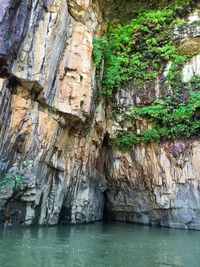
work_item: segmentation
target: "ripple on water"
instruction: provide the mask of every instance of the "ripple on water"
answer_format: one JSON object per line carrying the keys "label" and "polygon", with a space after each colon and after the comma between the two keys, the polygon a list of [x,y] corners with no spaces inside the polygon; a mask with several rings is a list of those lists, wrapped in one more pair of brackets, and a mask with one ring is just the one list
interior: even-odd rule
{"label": "ripple on water", "polygon": [[12,231],[8,231],[0,230],[0,267],[30,267],[34,266],[41,267],[132,267],[164,267],[168,266],[183,267],[200,267],[200,232],[160,228],[143,226],[121,223],[96,223],[90,225],[68,226],[45,228],[16,229]]}

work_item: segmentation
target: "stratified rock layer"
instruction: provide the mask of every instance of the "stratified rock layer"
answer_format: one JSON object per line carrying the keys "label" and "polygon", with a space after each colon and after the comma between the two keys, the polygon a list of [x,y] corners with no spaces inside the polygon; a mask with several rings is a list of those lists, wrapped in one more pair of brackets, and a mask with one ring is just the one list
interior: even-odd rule
{"label": "stratified rock layer", "polygon": [[[103,152],[102,148],[102,142],[104,135],[104,125],[105,121],[103,107],[96,112],[95,100],[96,96],[92,58],[92,36],[99,26],[98,19],[98,4],[91,5],[89,1],[69,1],[69,8],[67,1],[58,0],[46,1],[34,1],[25,3],[13,1],[1,1],[1,23],[0,28],[2,73],[3,77],[0,81],[1,122],[0,157],[1,180],[10,175],[15,180],[24,180],[21,188],[8,184],[1,188],[0,199],[1,221],[7,224],[17,223],[30,224],[48,224],[86,222],[99,220],[103,217],[104,199],[104,192],[106,188],[104,169],[104,161],[100,158]],[[13,18],[14,11],[17,15]]]}
{"label": "stratified rock layer", "polygon": [[152,145],[134,148],[130,153],[122,154],[115,150],[110,151],[109,162],[109,173],[108,177],[109,189],[107,193],[107,197],[108,201],[106,206],[107,212],[107,217],[117,220],[149,224],[158,224],[164,226],[180,228],[200,229],[199,213],[200,199],[200,169],[198,164],[200,155],[200,143],[197,141],[192,141],[188,143],[177,141],[172,143],[167,142],[161,145]]}
{"label": "stratified rock layer", "polygon": [[[1,65],[0,94],[0,185],[5,185],[0,187],[0,223],[7,225],[22,223],[26,225],[35,224],[80,223],[101,220],[105,209],[105,216],[112,219],[133,222],[194,229],[200,229],[200,144],[199,140],[183,140],[133,147],[129,153],[121,153],[112,144],[115,130],[132,126],[121,125],[119,116],[114,121],[110,114],[117,112],[125,114],[131,106],[137,103],[148,103],[156,97],[163,95],[163,90],[159,83],[152,84],[152,88],[146,88],[145,94],[138,95],[131,84],[119,89],[112,102],[97,97],[95,78],[95,69],[92,57],[92,41],[94,34],[100,34],[105,25],[101,13],[105,13],[106,18],[112,14],[112,9],[99,10],[108,6],[108,1],[100,1],[100,9],[98,2],[86,0],[64,0],[26,1],[0,0],[0,61]],[[200,64],[199,55],[195,55],[183,68],[184,81],[188,81],[193,74],[200,74]],[[198,28],[180,34],[184,38],[183,49],[190,44],[196,45],[199,37]],[[116,17],[116,4],[113,15]]]}

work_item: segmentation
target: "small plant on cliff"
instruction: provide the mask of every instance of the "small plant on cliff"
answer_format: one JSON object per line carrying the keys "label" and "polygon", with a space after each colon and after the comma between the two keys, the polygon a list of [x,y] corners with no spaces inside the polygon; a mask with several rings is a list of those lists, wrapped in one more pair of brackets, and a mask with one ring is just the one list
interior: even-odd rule
{"label": "small plant on cliff", "polygon": [[117,133],[117,137],[114,142],[114,143],[119,149],[123,151],[127,151],[131,149],[133,145],[136,145],[140,143],[140,136],[134,133],[125,133],[122,131]]}
{"label": "small plant on cliff", "polygon": [[16,174],[12,174],[6,173],[3,178],[0,182],[0,190],[5,189],[22,189],[23,187],[23,180],[24,180],[23,176]]}
{"label": "small plant on cliff", "polygon": [[103,54],[101,44],[101,39],[97,37],[94,37],[93,42],[93,57],[96,67],[98,68],[102,60]]}

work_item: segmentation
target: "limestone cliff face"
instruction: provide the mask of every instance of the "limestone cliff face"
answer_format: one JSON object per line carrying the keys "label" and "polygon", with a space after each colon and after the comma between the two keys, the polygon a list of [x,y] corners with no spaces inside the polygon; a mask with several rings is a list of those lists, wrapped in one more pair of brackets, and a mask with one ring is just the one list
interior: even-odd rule
{"label": "limestone cliff face", "polygon": [[[123,153],[111,145],[109,146],[107,156],[107,175],[108,189],[106,193],[106,216],[111,219],[123,221],[152,224],[176,228],[183,228],[200,230],[200,218],[199,214],[200,200],[200,143],[198,138],[194,138],[189,140],[183,138],[175,141],[164,141],[159,144],[140,145],[134,146],[130,152]],[[109,111],[115,110],[115,116],[108,118],[107,131],[112,140],[113,134],[116,130],[136,128],[137,132],[149,127],[148,122],[138,120],[134,126],[129,119],[124,119],[130,108],[136,104],[150,103],[154,98],[164,96],[167,88],[163,88],[159,78],[156,83],[150,88],[144,88],[141,93],[135,93],[134,86],[130,85],[120,88],[112,102],[112,107]],[[184,65],[182,69],[182,78],[186,82],[194,75],[200,75],[200,55],[198,54],[189,59]],[[200,28],[197,26],[185,28],[184,32],[174,33],[179,35],[183,43],[181,47],[188,46],[192,49],[193,43],[198,42],[200,34]],[[194,13],[189,15],[188,20],[191,21],[195,20],[199,21],[199,17],[195,11]],[[165,76],[168,67],[164,71]]]}
{"label": "limestone cliff face", "polygon": [[[92,57],[92,42],[94,34],[100,34],[105,25],[101,13],[111,14],[113,10],[107,10],[108,1],[72,0],[17,1],[9,0],[0,0],[0,61],[1,65],[0,98],[0,221],[6,225],[18,223],[27,225],[34,224],[81,223],[102,220],[105,207],[105,216],[113,219],[141,223],[160,224],[164,226],[200,229],[200,170],[199,166],[200,152],[200,140],[180,140],[158,144],[136,146],[128,153],[119,152],[112,144],[113,134],[116,129],[121,129],[120,118],[113,120],[110,115],[114,109],[124,112],[135,103],[143,101],[150,101],[151,97],[162,94],[162,88],[155,85],[145,99],[135,93],[129,86],[119,89],[111,104],[98,96],[95,79],[95,69]],[[200,56],[198,55],[185,65],[183,72],[186,80],[192,73],[200,74]],[[194,32],[192,38],[199,38],[198,27]]]}
{"label": "limestone cliff face", "polygon": [[[0,99],[1,113],[0,162],[1,178],[7,185],[1,187],[0,198],[0,205],[1,221],[10,223],[17,216],[23,224],[56,224],[60,222],[87,222],[101,219],[103,215],[105,183],[104,163],[101,155],[103,151],[101,147],[105,129],[104,107],[100,106],[98,111],[95,103],[96,95],[92,57],[92,39],[94,32],[99,30],[100,20],[100,14],[97,3],[92,4],[88,1],[65,1],[61,0],[33,1],[12,1],[0,0],[1,7],[0,46],[1,69],[2,77],[0,81],[1,94]],[[23,185],[16,189],[17,183],[23,178]]]}

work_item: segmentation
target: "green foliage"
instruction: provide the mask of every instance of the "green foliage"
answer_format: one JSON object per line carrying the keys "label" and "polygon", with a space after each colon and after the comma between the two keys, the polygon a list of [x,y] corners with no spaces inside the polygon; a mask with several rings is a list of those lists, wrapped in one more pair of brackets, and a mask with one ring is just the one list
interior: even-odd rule
{"label": "green foliage", "polygon": [[[144,86],[156,79],[160,70],[168,61],[172,61],[175,66],[180,64],[184,59],[184,57],[178,54],[173,34],[174,25],[176,24],[174,9],[169,7],[161,10],[149,10],[144,12],[129,23],[124,25],[110,26],[107,35],[100,38],[94,38],[93,45],[93,56],[97,68],[104,57],[105,63],[103,81],[103,94],[110,96],[112,95],[113,90],[123,83],[132,80],[137,88],[141,90]],[[189,1],[183,1],[184,4]],[[181,25],[180,20],[178,20],[179,24]],[[179,6],[180,2],[176,4]]]}
{"label": "green foliage", "polygon": [[190,82],[192,91],[198,91],[200,88],[200,76],[196,75],[195,75],[191,78]]}
{"label": "green foliage", "polygon": [[92,55],[96,66],[98,67],[100,64],[102,60],[103,54],[101,44],[101,39],[97,37],[94,37],[93,42],[93,53]]}
{"label": "green foliage", "polygon": [[164,61],[172,59],[175,53],[175,49],[169,40],[172,30],[170,26],[173,20],[173,12],[170,10],[156,10],[145,12],[129,23],[131,24],[119,25],[116,27],[110,27],[108,33],[108,42],[110,46],[109,50],[112,51],[105,55],[105,65],[103,87],[107,94],[108,95],[112,95],[112,91],[121,84],[128,81],[133,80],[136,86],[140,89],[147,83],[154,80],[157,76],[161,65]]}
{"label": "green foliage", "polygon": [[97,68],[98,70],[100,67],[101,61],[103,60],[105,56],[109,56],[107,55],[112,51],[108,50],[110,49],[107,38],[108,37],[104,36],[99,37],[95,36],[93,39],[93,51],[92,56],[94,61]]}
{"label": "green foliage", "polygon": [[141,137],[141,141],[145,143],[154,142],[155,142],[159,141],[160,137],[160,134],[158,130],[154,128],[146,130],[142,133]]}
{"label": "green foliage", "polygon": [[95,37],[93,41],[93,58],[97,67],[97,72],[98,74],[100,64],[103,58],[105,62],[104,67],[104,71],[101,86],[102,84],[101,92],[103,95],[112,96],[113,90],[114,90],[124,83],[131,81],[136,88],[141,91],[145,87],[155,80],[162,71],[167,62],[172,61],[172,67],[168,77],[169,81],[173,79],[174,71],[180,67],[190,55],[186,57],[179,52],[177,44],[180,42],[173,34],[175,25],[181,28],[183,25],[187,24],[180,16],[185,16],[190,10],[195,1],[183,0],[176,0],[174,1],[169,1],[168,5],[164,4],[163,8],[144,11],[128,23],[120,25],[109,26],[107,34],[102,37]]}
{"label": "green foliage", "polygon": [[0,190],[5,189],[22,189],[23,187],[23,180],[24,180],[23,176],[16,174],[12,174],[6,173],[3,178],[0,182]]}
{"label": "green foliage", "polygon": [[118,132],[117,137],[119,137],[115,139],[114,143],[119,149],[124,151],[129,150],[130,150],[132,146],[140,143],[140,136],[136,135],[138,134],[133,133],[129,133],[127,134],[122,132]]}
{"label": "green foliage", "polygon": [[184,92],[188,96],[184,97],[180,93],[179,97],[182,97],[181,101],[176,101],[178,95],[174,94],[167,97],[165,100],[161,99],[156,100],[152,105],[141,107],[134,107],[132,110],[133,115],[133,119],[143,118],[152,125],[152,129],[146,130],[139,134],[133,133],[128,133],[128,134],[120,132],[117,136],[115,143],[120,149],[125,150],[130,149],[134,144],[144,143],[157,142],[163,139],[168,139],[173,140],[182,137],[188,138],[198,133],[200,129],[200,122],[198,113],[200,110],[200,76],[193,76],[189,82],[183,85],[189,90]]}
{"label": "green foliage", "polygon": [[93,56],[97,69],[97,73],[102,72],[96,79],[101,78],[101,94],[108,96],[112,96],[113,92],[120,86],[130,82],[137,94],[155,83],[157,78],[161,76],[169,62],[171,64],[166,76],[161,79],[161,86],[164,88],[170,88],[172,93],[164,99],[158,99],[148,106],[133,108],[133,119],[141,118],[146,120],[153,127],[138,134],[133,132],[119,132],[115,141],[116,146],[123,150],[129,149],[134,145],[141,143],[157,142],[162,139],[175,139],[181,137],[189,137],[198,133],[200,126],[198,115],[200,107],[200,76],[193,76],[189,83],[184,83],[182,77],[182,68],[185,63],[190,57],[199,52],[199,42],[194,43],[194,48],[189,49],[187,43],[180,43],[180,40],[174,34],[174,30],[175,26],[182,30],[189,24],[183,19],[199,1],[181,0],[162,1],[162,5],[158,5],[160,9],[149,9],[140,13],[132,20],[126,24],[110,25],[106,35],[94,40],[94,45]]}

